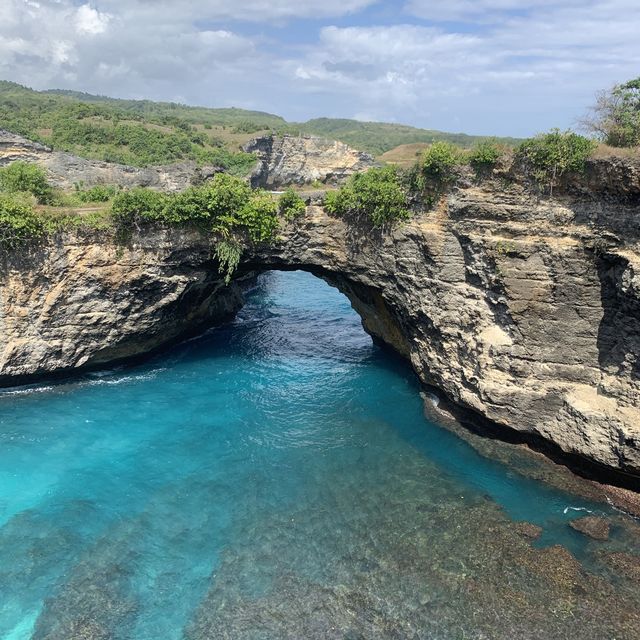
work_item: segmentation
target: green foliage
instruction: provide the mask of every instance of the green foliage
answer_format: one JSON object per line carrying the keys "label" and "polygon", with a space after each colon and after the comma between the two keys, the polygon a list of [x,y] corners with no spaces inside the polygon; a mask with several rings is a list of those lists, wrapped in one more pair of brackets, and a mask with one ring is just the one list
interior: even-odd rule
{"label": "green foliage", "polygon": [[235,125],[232,131],[235,133],[246,133],[251,134],[265,129],[263,124],[253,122],[249,120],[243,120]]}
{"label": "green foliage", "polygon": [[469,153],[468,160],[471,166],[478,172],[483,172],[490,171],[498,162],[502,155],[502,151],[498,143],[493,140],[483,140],[474,146]]}
{"label": "green foliage", "polygon": [[267,192],[260,190],[253,192],[252,196],[238,212],[235,222],[237,226],[244,228],[248,233],[250,238],[255,242],[263,242],[272,238],[278,226],[278,207],[276,202],[272,196]]}
{"label": "green foliage", "polygon": [[232,152],[213,141],[214,148],[201,150],[196,153],[197,158],[199,162],[220,167],[232,175],[239,177],[247,176],[256,164],[256,155],[243,152]]}
{"label": "green foliage", "polygon": [[[37,92],[13,83],[0,81],[0,127],[81,156],[126,163],[138,166],[188,159],[201,161],[202,155],[216,147],[216,143],[204,133],[194,132],[193,125],[202,125],[206,130],[219,125],[234,132],[250,134],[262,130],[293,134],[312,134],[342,141],[356,148],[378,155],[402,144],[446,140],[468,149],[479,137],[422,129],[398,124],[322,118],[302,123],[288,123],[282,118],[268,113],[231,108],[215,109],[149,101],[122,100],[70,91]],[[238,175],[251,169],[254,163],[243,156],[233,157],[238,150],[229,146],[226,150],[229,155],[213,162]],[[519,141],[504,137],[500,142],[511,146]]]}
{"label": "green foliage", "polygon": [[[364,122],[346,119],[320,118],[296,125],[291,125],[292,132],[309,133],[340,141],[377,156],[402,144],[419,143],[433,143],[441,141],[448,142],[467,149],[482,138],[459,133],[451,133],[417,128],[401,124],[374,122]],[[500,142],[508,146],[512,146],[518,143],[518,139],[510,138],[501,138]]]}
{"label": "green foliage", "polygon": [[462,162],[462,157],[460,149],[449,142],[441,141],[433,144],[423,152],[420,165],[423,176],[427,179],[435,181],[439,183],[445,183],[453,180],[453,168]]}
{"label": "green foliage", "polygon": [[304,201],[295,190],[289,188],[279,197],[279,211],[288,221],[304,213],[306,209],[306,205]]}
{"label": "green foliage", "polygon": [[107,202],[116,196],[119,190],[115,185],[97,185],[88,189],[81,188],[80,185],[76,185],[75,195],[81,203],[90,203]]}
{"label": "green foliage", "polygon": [[[61,150],[85,157],[137,166],[145,166],[188,160],[218,165],[237,175],[247,175],[255,162],[254,156],[232,149],[220,149],[220,142],[195,129],[194,124],[212,125],[227,122],[233,123],[245,121],[251,112],[239,110],[212,110],[145,101],[121,101],[71,92],[36,92],[16,84],[0,81],[0,126]],[[250,118],[257,122],[279,123],[284,121],[278,117],[257,113]],[[208,152],[213,154],[209,159]]]}
{"label": "green foliage", "polygon": [[375,226],[380,226],[388,222],[404,219],[410,216],[407,206],[407,197],[397,168],[390,166],[380,168],[373,168],[364,173],[354,174],[344,186],[337,191],[328,192],[325,198],[325,207],[331,213],[338,215],[354,214],[367,216]]}
{"label": "green foliage", "polygon": [[217,174],[212,180],[199,187],[193,187],[179,194],[165,194],[142,188],[120,193],[115,198],[112,205],[113,218],[121,233],[130,231],[133,226],[147,222],[158,222],[174,225],[193,225],[227,239],[235,231],[244,232],[254,242],[266,241],[273,237],[278,225],[278,205],[270,194],[261,190],[253,191],[245,181],[228,174]]}
{"label": "green foliage", "polygon": [[228,238],[219,240],[216,244],[214,251],[215,256],[219,264],[219,273],[225,274],[225,283],[228,284],[240,261],[242,254],[242,245],[236,239]]}
{"label": "green foliage", "polygon": [[145,188],[137,188],[130,191],[124,191],[116,196],[112,204],[112,215],[117,225],[121,227],[128,227],[138,221],[151,221],[164,220],[166,215],[165,211],[170,199],[168,195]]}
{"label": "green foliage", "polygon": [[568,171],[584,171],[585,162],[597,145],[594,141],[570,131],[563,132],[558,129],[554,129],[548,133],[539,135],[524,141],[516,150],[516,156],[533,172],[533,176],[540,184],[548,184],[551,195],[559,178]]}
{"label": "green foliage", "polygon": [[40,237],[44,234],[44,226],[41,218],[37,216],[27,199],[19,195],[0,194],[0,246],[5,249],[17,247],[29,240]]}
{"label": "green foliage", "polygon": [[48,183],[45,171],[37,165],[20,161],[18,161],[0,169],[0,190],[10,193],[15,193],[24,192],[34,195],[40,204],[47,204],[52,202],[54,194],[52,187]]}
{"label": "green foliage", "polygon": [[610,91],[600,92],[596,97],[596,103],[591,112],[583,121],[583,125],[607,144],[616,147],[632,147],[640,145],[640,76],[625,83],[614,86]]}

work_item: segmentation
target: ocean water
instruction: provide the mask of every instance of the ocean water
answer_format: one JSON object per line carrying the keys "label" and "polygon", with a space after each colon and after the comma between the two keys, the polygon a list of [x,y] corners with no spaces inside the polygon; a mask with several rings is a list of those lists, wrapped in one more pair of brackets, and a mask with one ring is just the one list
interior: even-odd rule
{"label": "ocean water", "polygon": [[[373,345],[345,297],[322,281],[304,272],[271,272],[261,276],[236,320],[141,366],[91,374],[67,383],[8,390],[0,394],[0,639],[200,640],[204,638],[637,638],[638,584],[613,572],[605,554],[633,552],[635,525],[612,510],[520,476],[501,464],[479,456],[467,443],[425,418],[419,386],[407,366]],[[569,528],[568,522],[589,512],[610,516],[616,524],[608,543],[597,543]],[[518,520],[542,526],[542,536],[533,542],[517,532]]]}

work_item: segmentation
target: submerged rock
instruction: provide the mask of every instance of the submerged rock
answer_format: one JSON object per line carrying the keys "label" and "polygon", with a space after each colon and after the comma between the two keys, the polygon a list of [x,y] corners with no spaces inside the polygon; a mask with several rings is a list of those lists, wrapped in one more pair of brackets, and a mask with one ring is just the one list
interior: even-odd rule
{"label": "submerged rock", "polygon": [[542,533],[543,529],[539,526],[528,522],[519,522],[514,525],[515,531],[522,536],[528,539],[534,540],[539,538]]}
{"label": "submerged rock", "polygon": [[610,525],[608,521],[604,518],[593,516],[587,516],[570,521],[569,526],[575,530],[596,540],[605,541],[609,539]]}
{"label": "submerged rock", "polygon": [[633,581],[640,583],[640,556],[624,552],[614,552],[610,553],[601,553],[598,557],[614,571],[619,576],[623,576]]}

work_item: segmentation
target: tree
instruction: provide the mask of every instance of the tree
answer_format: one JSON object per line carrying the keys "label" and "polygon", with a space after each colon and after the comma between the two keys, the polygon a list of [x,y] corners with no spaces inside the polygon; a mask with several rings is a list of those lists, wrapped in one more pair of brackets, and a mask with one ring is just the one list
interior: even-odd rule
{"label": "tree", "polygon": [[37,165],[21,161],[16,161],[0,170],[0,189],[8,193],[16,193],[21,192],[30,193],[34,195],[40,204],[50,204],[53,199],[53,189],[48,183],[45,171]]}
{"label": "tree", "polygon": [[631,147],[640,145],[640,77],[616,86],[609,90],[598,92],[595,103],[590,112],[581,122],[584,128],[593,133],[606,144],[617,147]]}

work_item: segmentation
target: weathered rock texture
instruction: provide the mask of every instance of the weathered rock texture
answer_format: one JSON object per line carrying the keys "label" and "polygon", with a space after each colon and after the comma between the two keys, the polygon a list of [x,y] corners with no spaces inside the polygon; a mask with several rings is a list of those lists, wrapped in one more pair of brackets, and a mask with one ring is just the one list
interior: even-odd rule
{"label": "weathered rock texture", "polygon": [[365,152],[358,151],[341,142],[309,136],[290,136],[286,135],[282,137],[270,136],[255,139],[245,145],[244,150],[249,153],[256,153],[259,160],[251,179],[253,186],[271,188],[294,184],[307,184],[318,180],[325,183],[334,184],[339,183],[355,172],[361,171],[374,165],[374,158]]}
{"label": "weathered rock texture", "polygon": [[104,184],[126,187],[143,186],[165,191],[178,191],[186,188],[195,181],[199,181],[210,177],[221,170],[215,167],[198,167],[195,162],[189,161],[164,166],[141,168],[118,164],[86,159],[67,153],[54,151],[48,147],[0,129],[0,167],[15,161],[24,161],[39,164],[47,171],[48,177],[52,185],[67,190],[73,189],[75,184],[82,183],[86,187]]}
{"label": "weathered rock texture", "polygon": [[[245,275],[272,268],[303,268],[325,278],[348,294],[366,329],[409,359],[422,381],[441,390],[450,400],[512,433],[516,431],[552,444],[567,453],[629,475],[633,484],[640,476],[640,246],[640,169],[627,163],[624,182],[610,182],[609,164],[591,163],[586,179],[568,181],[555,199],[541,199],[505,174],[478,185],[464,178],[436,209],[416,214],[409,222],[377,231],[363,221],[332,218],[318,205],[309,206],[305,215],[284,226],[275,245],[247,250],[239,273]],[[6,385],[47,373],[93,366],[149,351],[218,317],[222,288],[207,240],[197,234],[173,229],[142,232],[134,237],[132,247],[121,250],[97,237],[65,235],[25,256],[9,255],[3,268],[0,292],[0,382]]]}

